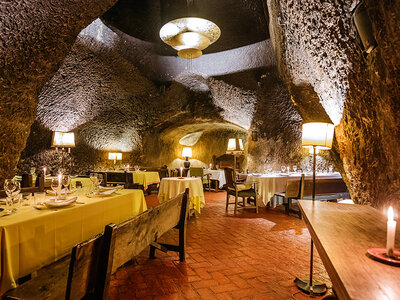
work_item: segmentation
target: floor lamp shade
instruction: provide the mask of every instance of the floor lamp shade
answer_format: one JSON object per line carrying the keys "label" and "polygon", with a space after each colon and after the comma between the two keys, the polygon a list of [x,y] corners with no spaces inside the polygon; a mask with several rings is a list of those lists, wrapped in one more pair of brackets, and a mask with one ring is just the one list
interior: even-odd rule
{"label": "floor lamp shade", "polygon": [[182,151],[182,156],[185,157],[192,157],[192,148],[188,147],[184,147]]}
{"label": "floor lamp shade", "polygon": [[311,122],[309,123],[304,123],[302,127],[302,146],[305,147],[315,146],[320,149],[331,149],[332,145],[334,130],[334,126],[333,124],[318,122]]}
{"label": "floor lamp shade", "polygon": [[52,141],[52,147],[58,147],[62,148],[64,147],[66,148],[75,147],[75,137],[73,132],[59,132],[55,131],[57,132],[53,132]]}

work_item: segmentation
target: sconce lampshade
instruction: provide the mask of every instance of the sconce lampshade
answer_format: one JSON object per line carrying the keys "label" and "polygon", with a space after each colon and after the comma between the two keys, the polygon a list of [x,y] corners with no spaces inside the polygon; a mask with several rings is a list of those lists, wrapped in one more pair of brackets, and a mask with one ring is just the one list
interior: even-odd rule
{"label": "sconce lampshade", "polygon": [[320,149],[331,149],[332,145],[334,130],[334,126],[333,124],[318,122],[311,122],[303,124],[302,129],[302,146],[307,148],[310,147],[315,146]]}
{"label": "sconce lampshade", "polygon": [[242,139],[238,138],[231,138],[228,140],[227,153],[230,154],[244,152],[244,149]]}
{"label": "sconce lampshade", "polygon": [[75,142],[74,133],[72,132],[61,132],[55,131],[57,132],[53,132],[52,141],[52,147],[68,148],[75,147]]}
{"label": "sconce lampshade", "polygon": [[184,147],[182,151],[182,156],[185,157],[192,157],[192,148],[188,147]]}
{"label": "sconce lampshade", "polygon": [[110,153],[112,152],[108,153],[108,159],[111,160],[122,160],[122,153]]}

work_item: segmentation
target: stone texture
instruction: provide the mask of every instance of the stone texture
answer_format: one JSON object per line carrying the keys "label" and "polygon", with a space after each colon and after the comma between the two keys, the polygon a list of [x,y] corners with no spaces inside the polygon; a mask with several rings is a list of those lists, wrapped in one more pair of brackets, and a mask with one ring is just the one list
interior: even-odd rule
{"label": "stone texture", "polygon": [[[304,119],[327,119],[323,114],[309,114],[313,107],[320,111],[321,105],[330,118],[337,125],[333,154],[337,167],[341,170],[347,182],[353,199],[360,203],[370,203],[378,208],[391,203],[397,206],[400,192],[399,174],[400,149],[398,145],[399,137],[398,104],[399,82],[399,62],[400,56],[397,51],[400,41],[397,33],[399,26],[400,6],[398,1],[364,2],[372,22],[373,31],[378,47],[367,57],[362,52],[361,43],[351,19],[351,12],[355,5],[354,1],[281,1],[268,1],[271,24],[270,30],[278,56],[279,68],[291,92],[298,95],[295,99],[296,106]],[[314,91],[318,95],[319,105],[313,95],[309,103],[301,96],[312,95]]]}
{"label": "stone texture", "polygon": [[74,1],[63,1],[18,1],[3,1],[0,6],[0,26],[2,30],[0,34],[0,159],[0,186],[4,178],[13,176],[13,174],[21,152],[24,149],[31,125],[35,118],[37,95],[45,83],[57,70],[66,54],[70,49],[78,33],[98,16],[111,7],[115,0],[92,1],[88,0]]}

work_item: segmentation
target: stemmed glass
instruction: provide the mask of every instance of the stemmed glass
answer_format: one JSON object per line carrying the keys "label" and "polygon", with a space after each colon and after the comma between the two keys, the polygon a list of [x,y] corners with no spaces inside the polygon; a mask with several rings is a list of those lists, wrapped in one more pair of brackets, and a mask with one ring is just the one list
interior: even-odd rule
{"label": "stemmed glass", "polygon": [[281,168],[281,172],[284,173],[285,173],[286,168],[287,167],[282,165]]}
{"label": "stemmed glass", "polygon": [[99,187],[103,181],[103,174],[99,173],[100,174],[97,174],[98,183],[97,183]]}
{"label": "stemmed glass", "polygon": [[54,192],[56,196],[56,199],[58,199],[60,195],[59,191],[61,187],[60,188],[60,183],[58,177],[56,178],[52,178],[51,183],[51,187]]}
{"label": "stemmed glass", "polygon": [[62,180],[62,182],[61,182],[64,188],[65,195],[69,192],[70,182],[70,176],[68,175],[63,175]]}
{"label": "stemmed glass", "polygon": [[333,172],[333,166],[331,165],[329,165],[328,170],[329,168],[329,173],[332,174]]}
{"label": "stemmed glass", "polygon": [[36,169],[37,168],[34,167],[30,168],[30,172],[32,176],[34,176],[36,171]]}
{"label": "stemmed glass", "polygon": [[307,166],[306,170],[307,168],[307,173],[310,173],[312,169],[311,166]]}
{"label": "stemmed glass", "polygon": [[292,168],[295,173],[296,173],[297,169],[297,166],[295,164]]}
{"label": "stemmed glass", "polygon": [[98,183],[98,178],[96,173],[90,173],[90,179],[92,182],[94,190],[96,191],[97,189],[96,190]]}
{"label": "stemmed glass", "polygon": [[[8,197],[7,198],[6,202],[7,206],[7,210],[6,213],[10,215],[13,211],[17,211],[14,208],[14,200],[20,201],[19,200],[19,194],[21,190],[20,182],[14,179],[6,179],[4,183],[4,189]],[[17,205],[18,207],[18,202]]]}

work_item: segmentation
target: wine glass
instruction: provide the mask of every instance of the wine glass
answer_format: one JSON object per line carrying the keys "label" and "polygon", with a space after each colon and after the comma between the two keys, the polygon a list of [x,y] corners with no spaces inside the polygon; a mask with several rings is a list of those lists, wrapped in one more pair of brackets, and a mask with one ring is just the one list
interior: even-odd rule
{"label": "wine glass", "polygon": [[286,169],[286,166],[282,165],[281,168],[281,172],[284,173]]}
{"label": "wine glass", "polygon": [[268,167],[267,170],[267,171],[270,175],[272,172],[272,167]]}
{"label": "wine glass", "polygon": [[97,173],[98,185],[102,185],[101,184],[103,181],[103,174],[99,173],[98,175]]}
{"label": "wine glass", "polygon": [[310,173],[312,169],[311,166],[307,166],[306,170],[307,170],[308,173]]}
{"label": "wine glass", "polygon": [[287,168],[287,173],[290,174],[290,166],[285,167]]}
{"label": "wine glass", "polygon": [[63,191],[64,189],[64,191],[66,195],[69,190],[70,185],[70,181],[71,183],[70,176],[68,175],[63,175],[62,180],[62,182],[61,182],[64,188]]}
{"label": "wine glass", "polygon": [[36,169],[37,168],[33,167],[31,168],[30,169],[30,173],[33,177],[35,175]]}
{"label": "wine glass", "polygon": [[333,173],[333,166],[331,165],[329,165],[328,169],[329,167],[329,173]]}
{"label": "wine glass", "polygon": [[58,191],[60,186],[60,182],[57,176],[56,178],[52,178],[51,183],[51,187],[54,192],[56,196],[57,199],[59,195]]}
{"label": "wine glass", "polygon": [[19,198],[19,194],[21,189],[20,182],[14,179],[6,179],[4,183],[4,189],[8,197],[6,201],[7,207],[7,214],[11,214],[14,210],[14,200],[18,200]]}
{"label": "wine glass", "polygon": [[96,189],[98,181],[98,178],[96,173],[90,173],[90,179],[92,182],[93,188]]}
{"label": "wine glass", "polygon": [[295,173],[296,173],[297,169],[297,165],[294,165],[292,168]]}

